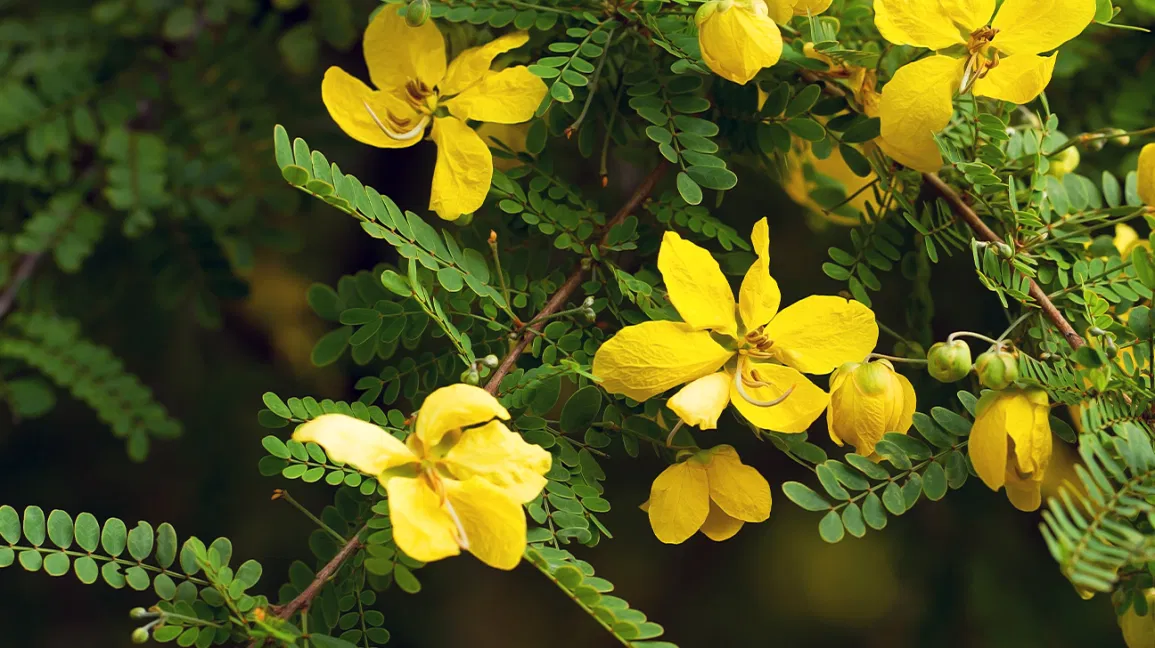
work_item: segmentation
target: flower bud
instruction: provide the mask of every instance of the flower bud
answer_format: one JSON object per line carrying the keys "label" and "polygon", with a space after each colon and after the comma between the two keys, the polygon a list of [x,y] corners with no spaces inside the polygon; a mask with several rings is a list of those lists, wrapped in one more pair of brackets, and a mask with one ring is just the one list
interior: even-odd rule
{"label": "flower bud", "polygon": [[1113,127],[1111,128],[1104,129],[1104,133],[1112,135],[1107,141],[1109,143],[1121,146],[1128,146],[1131,140],[1130,136],[1126,134],[1127,132],[1122,129]]}
{"label": "flower bud", "polygon": [[150,637],[149,631],[145,627],[141,627],[134,630],[131,635],[131,641],[135,644],[143,644],[148,642]]}
{"label": "flower bud", "polygon": [[995,390],[1001,390],[1011,385],[1018,377],[1017,354],[1001,350],[992,349],[982,354],[975,360],[974,367],[982,385]]}
{"label": "flower bud", "polygon": [[490,368],[496,368],[499,364],[499,358],[493,354],[489,354],[481,360],[482,364]]}
{"label": "flower bud", "polygon": [[781,32],[771,17],[765,0],[722,0],[718,2],[707,2],[698,10],[695,19],[699,27],[699,44],[703,60],[714,73],[737,84],[746,84],[762,69],[778,63],[782,50]]}
{"label": "flower bud", "polygon": [[1061,178],[1065,175],[1072,172],[1078,167],[1080,160],[1080,155],[1076,147],[1072,146],[1063,150],[1050,160],[1050,166],[1047,173],[1057,178]]}
{"label": "flower bud", "polygon": [[946,342],[940,342],[933,345],[927,355],[929,373],[935,379],[941,382],[948,383],[957,381],[963,378],[970,372],[972,365],[972,355],[969,345],[960,339]]}
{"label": "flower bud", "polygon": [[427,21],[430,16],[431,10],[431,5],[429,0],[412,0],[407,4],[405,20],[408,26],[413,27],[420,27]]}
{"label": "flower bud", "polygon": [[583,300],[582,305],[583,308],[592,308],[595,301],[595,297],[591,295],[592,296],[588,296]]}
{"label": "flower bud", "polygon": [[480,381],[480,375],[476,367],[472,366],[462,373],[460,377],[461,381],[470,385],[478,385]]}
{"label": "flower bud", "polygon": [[827,412],[828,431],[835,444],[851,443],[857,453],[866,456],[873,454],[875,446],[887,432],[905,433],[911,426],[916,403],[915,391],[909,381],[895,371],[891,363],[883,359],[864,363],[845,363],[831,377],[830,403]]}
{"label": "flower bud", "polygon": [[130,610],[129,615],[132,620],[141,620],[157,616],[155,614],[151,613],[143,607],[135,607]]}

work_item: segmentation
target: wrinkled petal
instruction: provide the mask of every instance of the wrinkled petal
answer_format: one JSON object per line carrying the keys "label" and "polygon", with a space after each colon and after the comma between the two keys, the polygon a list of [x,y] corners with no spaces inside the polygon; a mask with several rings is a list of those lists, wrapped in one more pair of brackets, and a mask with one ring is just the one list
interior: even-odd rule
{"label": "wrinkled petal", "polygon": [[782,39],[778,27],[768,14],[768,6],[756,3],[753,9],[736,4],[724,11],[717,10],[699,26],[699,44],[703,60],[712,71],[724,78],[738,84],[746,84],[762,69],[778,63],[782,50]]}
{"label": "wrinkled petal", "polygon": [[878,337],[878,328],[874,314],[870,309],[859,302],[836,296],[812,295],[792,304],[778,313],[766,328],[765,333],[775,343],[771,350],[784,363],[806,373],[827,374],[846,362],[862,361],[875,347]]}
{"label": "wrinkled petal", "polygon": [[528,42],[529,36],[527,32],[515,32],[501,36],[484,45],[467,49],[460,53],[450,64],[443,80],[438,87],[440,93],[445,96],[458,94],[480,81],[488,73],[494,59],[499,55],[517,48]]}
{"label": "wrinkled petal", "polygon": [[1127,611],[1117,619],[1127,648],[1155,648],[1155,593],[1150,588],[1143,592],[1147,602],[1147,614],[1139,615],[1133,606],[1128,606]]}
{"label": "wrinkled petal", "polygon": [[652,321],[626,327],[604,343],[597,351],[593,362],[592,371],[601,381],[602,387],[609,392],[624,395],[638,401],[644,401],[675,386],[689,382],[718,370],[733,354],[715,342],[706,331],[693,331],[687,324],[665,321]]}
{"label": "wrinkled petal", "polygon": [[974,95],[998,99],[1018,104],[1025,104],[1033,100],[1045,89],[1051,78],[1057,55],[1043,57],[1032,54],[1017,54],[1001,58],[998,65],[990,70],[986,76],[976,81],[973,88]]}
{"label": "wrinkled petal", "polygon": [[365,84],[338,67],[329,67],[325,74],[322,83],[322,100],[332,118],[345,133],[360,142],[381,148],[402,148],[412,146],[422,139],[420,134],[404,140],[391,138],[379,125],[378,120],[392,128],[396,125],[390,119],[391,115],[408,127],[393,131],[400,134],[421,124],[421,116],[397,96],[388,92],[372,90]]}
{"label": "wrinkled petal", "polygon": [[1004,0],[990,26],[1000,31],[991,42],[991,46],[1006,54],[1036,54],[1052,50],[1080,34],[1090,23],[1094,17],[1096,9],[1096,0]]}
{"label": "wrinkled petal", "polygon": [[1006,432],[1014,442],[1014,448],[1017,466],[1020,472],[1025,475],[1041,474],[1049,462],[1052,451],[1052,437],[1049,422],[1049,403],[1045,392],[1037,389],[1010,392],[1005,398],[1010,399],[1006,407]]}
{"label": "wrinkled petal", "polygon": [[454,476],[461,480],[477,477],[484,479],[505,493],[507,497],[519,503],[526,503],[538,496],[546,484],[545,473],[549,471],[551,464],[551,454],[541,447],[527,442],[518,434],[512,432],[500,421],[492,421],[486,425],[466,431],[445,456],[445,460]]}
{"label": "wrinkled petal", "polygon": [[480,387],[464,384],[455,384],[437,389],[426,398],[418,412],[415,431],[416,436],[428,447],[436,446],[447,433],[466,427],[481,424],[496,418],[505,420],[509,419],[509,413],[493,396]]}
{"label": "wrinkled petal", "polygon": [[684,423],[706,430],[716,429],[718,418],[729,402],[731,376],[724,372],[717,372],[697,379],[687,384],[668,400],[667,405]]}
{"label": "wrinkled petal", "polygon": [[710,329],[732,337],[737,334],[733,291],[722,272],[718,263],[707,250],[682,238],[677,232],[667,231],[663,238],[658,257],[658,267],[665,283],[670,300],[686,324],[695,330]]}
{"label": "wrinkled petal", "polygon": [[411,80],[418,80],[431,89],[440,82],[446,71],[446,57],[444,40],[434,21],[427,21],[419,27],[410,27],[398,13],[399,5],[393,5],[381,8],[364,33],[363,50],[370,77],[376,87],[383,90],[402,88]]}
{"label": "wrinkled petal", "polygon": [[532,118],[547,91],[545,83],[522,65],[486,75],[483,80],[444,104],[457,118],[497,123],[510,124],[524,122]]}
{"label": "wrinkled petal", "polygon": [[677,544],[686,540],[703,525],[709,513],[709,487],[705,466],[692,458],[684,462],[673,465],[663,471],[653,482],[647,513],[655,535],[662,543]]}
{"label": "wrinkled petal", "polygon": [[[794,16],[795,6],[795,0],[765,0],[765,4],[767,8],[767,14],[775,23],[780,25],[788,22]],[[755,11],[760,11],[760,9],[755,2]],[[803,4],[803,0],[799,0],[799,4]]]}
{"label": "wrinkled petal", "polygon": [[754,224],[751,236],[751,242],[757,257],[755,263],[751,265],[742,282],[739,293],[739,311],[743,327],[748,331],[754,330],[770,321],[777,312],[781,301],[781,294],[777,283],[769,273],[769,237],[767,220],[763,218]]}
{"label": "wrinkled petal", "polygon": [[828,394],[795,369],[776,364],[758,363],[751,366],[758,379],[771,385],[767,387],[744,387],[745,392],[757,401],[772,401],[794,386],[793,391],[784,401],[776,405],[767,407],[756,405],[746,400],[739,392],[735,383],[731,381],[731,402],[744,417],[759,428],[786,433],[804,432],[821,414],[829,402]]}
{"label": "wrinkled petal", "polygon": [[424,477],[416,478],[393,478],[386,483],[391,521],[395,543],[404,553],[417,560],[429,562],[460,554],[456,526],[452,519],[442,506],[439,496],[429,485]]}
{"label": "wrinkled petal", "polygon": [[955,23],[967,31],[972,32],[985,25],[990,21],[995,11],[996,0],[941,0],[943,9]]}
{"label": "wrinkled petal", "polygon": [[797,16],[814,16],[824,12],[832,5],[832,0],[798,0],[793,8],[793,14]]}
{"label": "wrinkled petal", "polygon": [[455,220],[463,214],[472,213],[481,207],[488,193],[493,170],[492,156],[487,145],[466,123],[454,117],[436,118],[432,132],[432,138],[439,148],[433,177],[429,208],[446,220]]}
{"label": "wrinkled petal", "polygon": [[937,0],[874,0],[875,24],[882,36],[887,40],[897,45],[909,45],[937,50],[966,42],[959,27],[955,25],[948,11],[950,3]]}
{"label": "wrinkled petal", "polygon": [[1155,206],[1155,143],[1149,143],[1142,148],[1139,156],[1137,168],[1137,183],[1138,193],[1142,202],[1149,206]]}
{"label": "wrinkled petal", "polygon": [[1008,416],[1007,407],[1011,399],[1001,398],[994,391],[981,396],[977,408],[977,414],[969,437],[968,452],[976,473],[989,488],[996,491],[1004,485],[1006,472],[1008,444],[1007,423]]}
{"label": "wrinkled petal", "polygon": [[1013,506],[1020,511],[1029,512],[1037,510],[1041,504],[1041,480],[1020,478],[1012,466],[1008,465],[1006,472],[1006,495]]}
{"label": "wrinkled petal", "polygon": [[522,506],[486,480],[479,478],[472,478],[463,482],[444,480],[446,497],[464,532],[468,551],[484,563],[495,568],[507,570],[512,569],[518,565],[525,550],[527,526]]}
{"label": "wrinkled petal", "polygon": [[898,414],[898,419],[897,424],[893,425],[891,431],[904,433],[908,431],[913,424],[913,415],[916,410],[917,400],[917,396],[912,384],[904,375],[896,372],[895,376],[901,387],[903,400],[901,410]]}
{"label": "wrinkled petal", "polygon": [[932,135],[946,127],[953,113],[953,97],[961,79],[965,61],[946,56],[933,56],[902,66],[882,90],[879,106],[880,129],[883,150],[898,162],[919,171],[934,172],[943,164]]}
{"label": "wrinkled petal", "polygon": [[299,426],[293,433],[293,439],[302,442],[314,442],[321,446],[331,460],[346,464],[364,473],[375,476],[380,475],[388,469],[419,461],[404,443],[375,424],[342,414],[325,414]]}
{"label": "wrinkled petal", "polygon": [[710,458],[706,465],[711,500],[729,516],[747,522],[762,522],[768,518],[771,508],[771,491],[768,483],[762,475],[755,469],[742,463],[735,449],[727,444],[710,449]]}
{"label": "wrinkled petal", "polygon": [[710,539],[719,542],[732,538],[746,523],[726,514],[718,505],[711,501],[709,505],[709,512],[705,521],[699,530]]}
{"label": "wrinkled petal", "polygon": [[853,371],[840,370],[831,384],[830,403],[826,413],[828,431],[832,440],[840,447],[845,442],[854,446],[857,453],[865,457],[873,454],[877,443],[889,429],[895,403],[890,403],[884,390],[878,393],[865,393]]}

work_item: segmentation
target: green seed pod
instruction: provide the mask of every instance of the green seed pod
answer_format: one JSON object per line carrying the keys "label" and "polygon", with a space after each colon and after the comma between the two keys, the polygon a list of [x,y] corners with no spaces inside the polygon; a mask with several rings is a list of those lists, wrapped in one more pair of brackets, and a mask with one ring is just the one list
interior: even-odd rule
{"label": "green seed pod", "polygon": [[976,372],[982,385],[991,389],[1000,390],[1010,386],[1018,377],[1017,359],[1016,354],[1001,350],[992,350],[982,353],[976,360],[974,366]]}
{"label": "green seed pod", "polygon": [[405,20],[410,27],[419,27],[427,21],[431,13],[431,5],[429,0],[412,0],[407,4]]}
{"label": "green seed pod", "polygon": [[131,641],[135,644],[143,644],[148,642],[150,637],[149,631],[145,627],[141,627],[134,630],[131,635]]}
{"label": "green seed pod", "polygon": [[972,357],[969,345],[960,339],[947,342],[940,342],[932,345],[927,355],[928,365],[928,371],[933,378],[941,382],[948,383],[957,381],[963,378],[970,372],[972,365]]}

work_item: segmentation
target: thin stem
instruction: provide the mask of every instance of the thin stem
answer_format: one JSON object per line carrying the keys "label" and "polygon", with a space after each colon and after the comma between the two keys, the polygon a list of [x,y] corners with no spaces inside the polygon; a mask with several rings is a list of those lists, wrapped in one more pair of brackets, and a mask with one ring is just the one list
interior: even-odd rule
{"label": "thin stem", "polygon": [[1032,315],[1035,313],[1028,311],[1014,321],[1000,334],[995,343],[998,344],[1002,342],[1011,332]]}
{"label": "thin stem", "polygon": [[877,326],[882,332],[886,333],[891,336],[903,343],[908,343],[908,340],[900,334],[895,331],[881,322],[876,321]]}
{"label": "thin stem", "polygon": [[602,151],[600,156],[599,173],[603,188],[608,184],[607,159],[614,125],[618,115],[622,96],[626,87],[626,83],[619,83],[619,87],[614,99],[613,109],[609,117],[603,142]]}
{"label": "thin stem", "polygon": [[630,641],[622,637],[613,630],[612,626],[599,616],[579,598],[569,591],[565,586],[561,584],[549,569],[538,562],[528,555],[526,555],[524,560],[536,568],[560,589],[590,616],[594,619],[622,645],[626,648],[631,648],[632,645]]}
{"label": "thin stem", "polygon": [[488,240],[488,243],[494,259],[496,272],[498,276],[501,290],[504,299],[506,303],[506,310],[513,318],[516,323],[517,319],[510,309],[512,304],[510,294],[502,267],[497,243],[498,239],[495,231],[491,230]]}
{"label": "thin stem", "polygon": [[[346,561],[365,545],[359,536],[369,528],[365,526],[353,535],[336,555],[323,567],[317,573],[313,580],[300,594],[287,604],[278,610],[277,616],[282,619],[287,620],[301,610],[307,607],[320,592],[323,587],[336,573],[345,561]],[[254,646],[259,644],[254,641]]]}
{"label": "thin stem", "polygon": [[960,337],[970,337],[984,341],[997,346],[1000,341],[978,333],[967,331],[957,331],[950,334],[947,338],[947,342],[951,342]]}
{"label": "thin stem", "polygon": [[[606,46],[603,51],[588,87],[587,97],[579,114],[571,125],[565,129],[565,134],[568,139],[580,128],[597,93],[600,76],[611,48]],[[606,37],[611,38],[614,30],[610,29]]]}
{"label": "thin stem", "polygon": [[680,418],[673,427],[667,437],[666,442],[666,447],[672,447],[673,441],[675,436],[679,430],[683,427],[684,423]]}
{"label": "thin stem", "polygon": [[0,319],[4,318],[10,310],[21,287],[34,273],[37,266],[43,255],[43,252],[36,252],[23,255],[19,265],[11,280],[0,296]]}
{"label": "thin stem", "polygon": [[867,190],[878,184],[879,180],[876,176],[874,180],[864,185],[853,193],[835,205],[829,208],[823,208],[822,211],[829,216],[838,216],[832,212],[847,204]]}
{"label": "thin stem", "polygon": [[879,359],[883,359],[894,362],[899,362],[915,364],[927,364],[927,359],[923,358],[917,358],[901,357],[877,353],[870,353],[868,359],[878,358]]}
{"label": "thin stem", "polygon": [[1116,138],[1120,137],[1139,136],[1155,133],[1155,126],[1147,128],[1119,133],[1083,133],[1069,139],[1046,156],[1050,157],[1070,147],[1098,140]]}
{"label": "thin stem", "polygon": [[332,536],[340,543],[346,543],[347,539],[322,521],[311,512],[292,497],[287,490],[279,489],[274,491],[273,500],[281,499],[295,508],[320,528],[328,533]]}

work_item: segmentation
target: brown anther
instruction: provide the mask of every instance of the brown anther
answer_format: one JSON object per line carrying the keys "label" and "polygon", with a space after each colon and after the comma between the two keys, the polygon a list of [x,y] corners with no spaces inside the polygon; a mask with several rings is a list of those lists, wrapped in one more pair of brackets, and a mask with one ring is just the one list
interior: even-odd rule
{"label": "brown anther", "polygon": [[601,186],[604,188],[608,186],[608,176],[606,175],[602,175],[601,178]]}
{"label": "brown anther", "polygon": [[497,233],[493,230],[491,230],[489,234],[488,243],[492,245],[496,243],[497,241]]}
{"label": "brown anther", "polygon": [[271,499],[274,501],[279,499],[284,496],[285,492],[283,489],[274,489]]}

